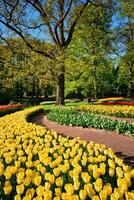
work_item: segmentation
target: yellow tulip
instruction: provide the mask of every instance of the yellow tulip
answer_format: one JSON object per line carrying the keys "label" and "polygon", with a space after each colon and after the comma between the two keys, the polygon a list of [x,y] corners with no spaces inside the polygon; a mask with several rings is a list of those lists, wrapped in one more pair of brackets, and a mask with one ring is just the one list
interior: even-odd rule
{"label": "yellow tulip", "polygon": [[17,172],[17,168],[18,167],[14,166],[10,168],[10,170],[12,174],[16,174]]}
{"label": "yellow tulip", "polygon": [[41,167],[40,172],[43,174],[47,173],[46,172],[46,168],[45,167]]}
{"label": "yellow tulip", "polygon": [[94,195],[92,199],[93,200],[100,200],[99,196],[95,195]]}
{"label": "yellow tulip", "polygon": [[110,183],[106,183],[106,185],[104,185],[103,190],[105,190],[108,196],[110,196],[112,192],[112,188]]}
{"label": "yellow tulip", "polygon": [[2,164],[0,164],[0,176],[2,176],[4,171],[4,165]]}
{"label": "yellow tulip", "polygon": [[109,168],[109,175],[110,177],[114,176],[115,172],[116,171],[112,168]]}
{"label": "yellow tulip", "polygon": [[65,184],[65,186],[64,187],[68,195],[70,196],[74,194],[74,186],[71,184]]}
{"label": "yellow tulip", "polygon": [[70,199],[70,196],[66,193],[62,193],[61,198],[61,199],[65,200]]}
{"label": "yellow tulip", "polygon": [[25,180],[24,178],[24,184],[25,186],[29,186],[31,182],[31,178],[29,176],[26,176]]}
{"label": "yellow tulip", "polygon": [[17,174],[17,183],[20,184],[23,182],[25,175],[24,171],[20,172]]}
{"label": "yellow tulip", "polygon": [[51,200],[52,198],[52,191],[48,190],[44,191],[44,199],[47,200]]}
{"label": "yellow tulip", "polygon": [[7,156],[5,159],[5,161],[8,165],[9,164],[12,162],[12,157],[11,156]]}
{"label": "yellow tulip", "polygon": [[19,195],[15,195],[14,200],[21,200],[21,196]]}
{"label": "yellow tulip", "polygon": [[84,190],[86,190],[88,196],[92,199],[92,198],[95,194],[95,192],[92,185],[89,183],[84,185]]}
{"label": "yellow tulip", "polygon": [[37,195],[39,196],[43,196],[44,191],[44,187],[40,185],[39,185],[36,190]]}
{"label": "yellow tulip", "polygon": [[4,175],[6,179],[7,180],[11,179],[12,175],[11,171],[9,170],[5,172]]}
{"label": "yellow tulip", "polygon": [[117,167],[116,169],[116,173],[118,177],[122,178],[123,176],[123,169],[122,171],[121,167]]}
{"label": "yellow tulip", "polygon": [[79,196],[81,200],[85,200],[87,196],[87,194],[86,190],[80,190],[79,192]]}
{"label": "yellow tulip", "polygon": [[103,183],[101,178],[97,178],[96,182],[94,182],[94,187],[97,192],[100,192],[102,189]]}
{"label": "yellow tulip", "polygon": [[134,200],[134,193],[130,192],[126,192],[125,194],[126,200]]}
{"label": "yellow tulip", "polygon": [[37,175],[35,176],[33,181],[35,185],[39,186],[41,183],[41,176]]}
{"label": "yellow tulip", "polygon": [[61,169],[63,173],[66,173],[69,169],[69,164],[67,163],[68,164],[64,164]]}
{"label": "yellow tulip", "polygon": [[95,179],[99,178],[100,174],[100,171],[98,167],[97,169],[93,170],[93,176]]}
{"label": "yellow tulip", "polygon": [[55,195],[59,197],[61,197],[61,189],[59,188],[55,188]]}
{"label": "yellow tulip", "polygon": [[17,185],[16,190],[19,195],[23,194],[24,190],[24,185],[22,183],[21,185]]}
{"label": "yellow tulip", "polygon": [[32,199],[31,196],[26,196],[28,195],[24,196],[22,200],[31,200]]}
{"label": "yellow tulip", "polygon": [[75,181],[74,182],[74,188],[75,190],[79,190],[80,184],[81,183],[77,180]]}
{"label": "yellow tulip", "polygon": [[54,200],[61,200],[60,197],[57,196],[52,199]]}
{"label": "yellow tulip", "polygon": [[113,193],[110,195],[110,200],[119,200],[119,198],[115,195],[117,194]]}
{"label": "yellow tulip", "polygon": [[5,195],[9,195],[11,193],[12,189],[12,184],[11,186],[10,181],[6,181],[4,185],[4,189],[3,187]]}
{"label": "yellow tulip", "polygon": [[55,168],[54,167],[53,172],[56,177],[59,176],[59,175],[61,171],[61,169],[59,168]]}
{"label": "yellow tulip", "polygon": [[33,199],[34,193],[35,195],[35,190],[32,188],[28,188],[26,192],[26,196],[31,196]]}
{"label": "yellow tulip", "polygon": [[105,190],[101,190],[99,193],[100,199],[103,200],[107,200],[107,192]]}
{"label": "yellow tulip", "polygon": [[114,169],[115,169],[115,164],[113,160],[112,159],[108,159],[108,163],[109,167],[110,167]]}
{"label": "yellow tulip", "polygon": [[48,182],[45,182],[45,190],[50,190],[51,186],[52,185]]}
{"label": "yellow tulip", "polygon": [[87,172],[82,172],[81,175],[82,178],[85,183],[89,183],[90,182],[90,178],[91,178]]}

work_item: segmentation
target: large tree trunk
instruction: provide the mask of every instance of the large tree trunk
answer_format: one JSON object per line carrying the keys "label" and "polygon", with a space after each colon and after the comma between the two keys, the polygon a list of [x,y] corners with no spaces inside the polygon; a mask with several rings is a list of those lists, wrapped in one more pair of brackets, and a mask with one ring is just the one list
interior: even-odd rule
{"label": "large tree trunk", "polygon": [[65,55],[64,48],[62,47],[60,47],[59,52],[59,54],[57,58],[58,58],[57,67],[58,72],[57,79],[57,84],[56,99],[56,105],[64,105],[64,86],[65,82],[64,84],[65,80],[65,68],[64,63]]}
{"label": "large tree trunk", "polygon": [[56,99],[56,105],[64,105],[64,72],[62,73],[61,74],[57,76],[57,84]]}

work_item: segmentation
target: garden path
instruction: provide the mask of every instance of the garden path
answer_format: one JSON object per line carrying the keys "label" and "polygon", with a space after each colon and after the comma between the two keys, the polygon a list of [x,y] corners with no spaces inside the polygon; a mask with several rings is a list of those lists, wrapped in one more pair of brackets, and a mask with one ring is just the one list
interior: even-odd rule
{"label": "garden path", "polygon": [[32,123],[33,122],[40,125],[45,127],[50,130],[53,129],[60,134],[65,135],[67,135],[71,137],[75,137],[77,136],[87,141],[93,141],[97,143],[104,144],[107,146],[105,147],[111,148],[113,149],[117,156],[119,156],[124,159],[124,160],[126,163],[131,165],[134,166],[134,137],[121,135],[116,133],[116,132],[102,130],[91,128],[84,128],[80,127],[66,126],[60,125],[54,122],[48,120],[44,114],[45,113],[41,113],[32,119]]}

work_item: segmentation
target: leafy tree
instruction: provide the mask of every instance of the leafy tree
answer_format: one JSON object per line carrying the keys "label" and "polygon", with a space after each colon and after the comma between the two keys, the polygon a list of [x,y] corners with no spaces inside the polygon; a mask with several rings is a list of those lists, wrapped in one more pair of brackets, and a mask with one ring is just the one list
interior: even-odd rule
{"label": "leafy tree", "polygon": [[[0,59],[1,63],[1,89],[3,90],[7,90],[9,86],[14,92],[14,93],[17,97],[28,96],[30,95],[34,97],[34,96],[38,96],[42,94],[43,93],[46,93],[47,88],[54,84],[54,72],[52,62],[51,63],[49,59],[46,59],[40,55],[36,53],[29,50],[26,46],[21,40],[17,38],[18,39],[12,40],[12,48],[13,52],[9,51],[5,46],[1,45],[2,54]],[[43,46],[45,45],[43,44],[39,44]],[[44,92],[40,91],[43,90],[44,88]]]}
{"label": "leafy tree", "polygon": [[129,0],[124,1],[120,0],[119,3],[119,8],[120,8],[118,17],[120,22],[117,27],[116,29],[117,43],[122,44],[122,47],[123,51],[121,55],[120,54],[119,71],[118,80],[120,88],[125,88],[125,90],[123,93],[129,97],[132,96],[132,92],[134,89],[133,87],[134,83],[134,57],[133,59],[134,51],[134,11],[133,13],[134,7],[134,1],[132,0],[131,1]]}
{"label": "leafy tree", "polygon": [[[76,31],[74,32],[74,36],[67,50],[68,57],[67,60],[67,68],[69,68],[70,76],[72,73],[72,82],[70,83],[71,79],[69,77],[69,81],[66,83],[72,88],[67,87],[66,93],[72,92],[71,88],[78,92],[79,90],[85,96],[91,96],[96,97],[104,95],[108,95],[109,90],[111,90],[111,83],[113,80],[113,67],[110,63],[108,55],[111,51],[111,38],[112,36],[110,28],[113,13],[104,7],[94,8],[94,6],[89,6],[83,14],[76,27]],[[78,70],[75,72],[76,67]],[[73,65],[77,65],[74,68]],[[77,68],[79,64],[79,69]],[[104,92],[102,91],[104,88]]]}
{"label": "leafy tree", "polygon": [[[0,0],[0,22],[2,26],[6,27],[16,34],[21,37],[28,47],[34,51],[47,57],[51,59],[55,59],[56,64],[57,80],[57,89],[56,100],[57,104],[64,104],[64,83],[65,67],[64,63],[65,59],[65,50],[70,43],[76,26],[81,16],[84,12],[88,4],[93,5],[96,7],[105,7],[111,5],[111,0],[104,1],[102,0],[93,1],[89,0],[80,1],[70,0],[69,1],[65,0],[53,0],[55,1],[47,0],[44,1],[40,0],[16,0],[12,1],[4,0]],[[30,42],[29,41],[27,35],[32,35],[30,30],[34,31],[36,38],[39,33],[44,40],[50,39],[55,47],[54,51],[48,51],[41,48],[41,47]],[[42,30],[42,34],[40,31],[38,30]]]}

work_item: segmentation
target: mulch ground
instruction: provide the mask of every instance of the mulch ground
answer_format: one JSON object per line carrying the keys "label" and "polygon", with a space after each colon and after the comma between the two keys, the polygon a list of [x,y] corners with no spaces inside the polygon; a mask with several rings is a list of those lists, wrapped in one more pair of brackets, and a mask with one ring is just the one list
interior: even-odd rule
{"label": "mulch ground", "polygon": [[45,127],[50,130],[53,129],[60,134],[65,135],[67,135],[73,138],[74,137],[78,136],[87,141],[93,141],[97,143],[104,144],[109,148],[112,148],[116,154],[118,156],[124,159],[124,161],[128,164],[133,166],[134,168],[134,137],[120,135],[115,132],[108,131],[91,128],[86,128],[69,126],[65,126],[59,125],[56,123],[48,120],[45,115],[44,113],[41,113],[32,119],[32,123],[33,122],[40,125]]}

